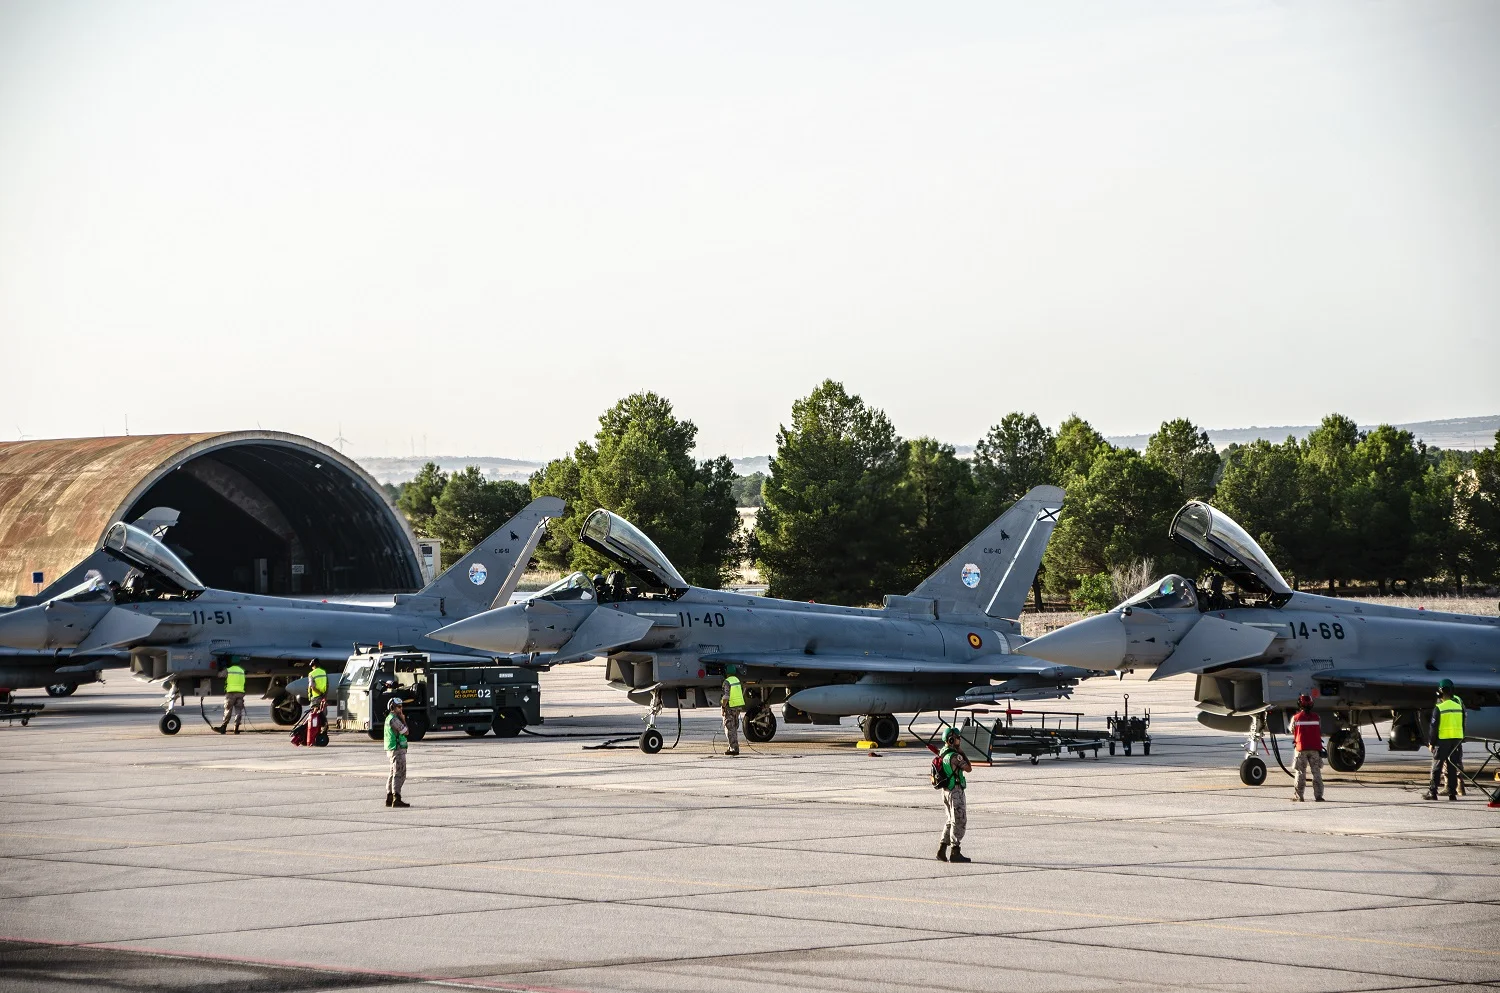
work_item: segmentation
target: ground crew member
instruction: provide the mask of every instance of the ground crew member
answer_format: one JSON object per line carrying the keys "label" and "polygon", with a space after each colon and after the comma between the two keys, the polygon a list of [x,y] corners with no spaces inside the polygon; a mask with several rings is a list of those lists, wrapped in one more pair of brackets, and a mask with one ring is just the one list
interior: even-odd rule
{"label": "ground crew member", "polygon": [[408,726],[405,721],[402,700],[398,697],[392,697],[387,703],[388,715],[385,722],[385,747],[390,765],[386,806],[403,808],[411,806],[402,800],[401,790],[406,778],[407,768]]}
{"label": "ground crew member", "polygon": [[1448,800],[1456,800],[1457,783],[1461,770],[1461,748],[1464,736],[1464,707],[1454,694],[1452,680],[1444,678],[1439,684],[1439,698],[1433,711],[1429,731],[1429,740],[1433,753],[1429,790],[1423,795],[1426,800],[1436,800],[1440,779],[1446,772]]}
{"label": "ground crew member", "polygon": [[238,663],[232,663],[225,671],[225,696],[223,722],[220,729],[221,733],[226,731],[231,717],[235,718],[234,734],[240,733],[241,725],[245,715],[244,702],[246,673]]}
{"label": "ground crew member", "polygon": [[958,728],[950,726],[944,734],[944,745],[937,758],[938,774],[942,781],[942,788],[947,819],[937,855],[939,860],[957,863],[967,863],[973,861],[961,853],[960,844],[966,830],[966,780],[964,773],[971,770],[971,763],[960,749],[960,734]]}
{"label": "ground crew member", "polygon": [[307,694],[309,703],[314,704],[321,698],[325,696],[327,691],[327,674],[316,660],[312,660],[312,669],[308,672],[308,690]]}
{"label": "ground crew member", "polygon": [[739,720],[746,708],[746,704],[743,684],[737,675],[735,666],[731,665],[726,667],[726,676],[722,683],[721,710],[728,746],[725,755],[734,756],[739,754]]}
{"label": "ground crew member", "polygon": [[1295,779],[1293,801],[1301,802],[1305,800],[1305,785],[1310,771],[1313,780],[1314,798],[1316,802],[1323,802],[1322,749],[1321,721],[1312,708],[1312,698],[1304,693],[1298,699],[1299,709],[1292,719],[1291,726],[1295,751],[1294,767]]}

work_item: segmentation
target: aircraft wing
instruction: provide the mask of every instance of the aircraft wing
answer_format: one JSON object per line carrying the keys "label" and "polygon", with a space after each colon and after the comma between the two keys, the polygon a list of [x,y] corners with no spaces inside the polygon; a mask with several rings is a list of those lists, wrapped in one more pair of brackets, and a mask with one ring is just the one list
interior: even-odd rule
{"label": "aircraft wing", "polygon": [[1074,678],[1080,670],[1016,654],[993,654],[968,663],[946,662],[868,654],[855,655],[807,654],[794,652],[752,653],[719,652],[702,656],[704,662],[726,663],[791,671],[912,674],[980,679],[1033,675],[1049,678]]}
{"label": "aircraft wing", "polygon": [[1500,691],[1500,671],[1494,668],[1465,670],[1446,668],[1440,671],[1404,668],[1368,669],[1336,668],[1316,671],[1312,677],[1319,682],[1333,681],[1404,687],[1428,688],[1435,691],[1438,681],[1443,678],[1451,679],[1460,695],[1466,690],[1485,690]]}
{"label": "aircraft wing", "polygon": [[[217,658],[235,657],[260,660],[283,661],[315,661],[345,663],[353,652],[353,646],[338,648],[322,648],[275,646],[261,646],[255,647],[226,646],[213,652]],[[428,653],[433,663],[453,663],[472,664],[485,656],[479,654],[441,653]]]}

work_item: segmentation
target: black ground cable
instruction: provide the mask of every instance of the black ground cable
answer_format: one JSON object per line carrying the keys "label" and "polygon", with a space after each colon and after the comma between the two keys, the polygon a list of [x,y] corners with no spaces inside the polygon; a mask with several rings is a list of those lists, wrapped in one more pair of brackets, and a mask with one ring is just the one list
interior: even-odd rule
{"label": "black ground cable", "polygon": [[[593,750],[610,749],[627,742],[639,742],[640,735],[626,737],[612,738],[598,744],[581,746],[585,750]],[[668,749],[675,749],[681,740],[683,724],[682,719],[682,710],[680,702],[677,707],[677,730],[676,737]],[[544,735],[534,732],[526,732],[540,737],[585,737],[585,735]]]}
{"label": "black ground cable", "polygon": [[1274,732],[1271,728],[1269,720],[1267,720],[1266,725],[1271,741],[1273,753],[1274,753],[1278,764],[1289,777],[1295,778],[1293,772],[1287,768],[1279,751],[1279,746]]}

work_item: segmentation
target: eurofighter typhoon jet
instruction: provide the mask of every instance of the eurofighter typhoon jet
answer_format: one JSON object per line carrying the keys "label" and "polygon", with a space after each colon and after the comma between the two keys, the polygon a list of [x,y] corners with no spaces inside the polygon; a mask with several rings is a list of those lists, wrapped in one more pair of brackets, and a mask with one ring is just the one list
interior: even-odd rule
{"label": "eurofighter typhoon jet", "polygon": [[[615,562],[641,584],[629,587],[622,572],[598,585],[582,572],[570,575],[521,604],[500,607],[433,631],[430,638],[493,653],[555,652],[558,662],[605,655],[608,681],[656,714],[664,707],[717,707],[725,667],[734,665],[748,688],[747,735],[752,741],[770,741],[778,725],[771,705],[782,703],[784,721],[836,725],[842,716],[861,715],[864,737],[882,745],[894,744],[901,728],[893,714],[950,708],[961,702],[1065,696],[1090,669],[1046,663],[1016,653],[1024,642],[1017,620],[1061,508],[1064,493],[1056,487],[1036,487],[907,596],[887,596],[880,610],[790,601],[691,587],[649,538],[617,515],[599,508],[587,517],[578,540]],[[649,719],[640,747],[649,753],[660,750],[662,737]]]}
{"label": "eurofighter typhoon jet", "polygon": [[130,567],[123,582],[110,582],[98,575],[44,602],[0,614],[0,647],[56,652],[81,657],[107,650],[128,651],[130,669],[139,679],[165,681],[165,710],[159,725],[163,734],[176,734],[182,723],[173,706],[187,693],[222,690],[222,671],[233,661],[245,667],[247,688],[271,699],[273,720],[280,724],[295,724],[302,707],[285,686],[314,660],[342,666],[357,644],[411,645],[441,661],[471,660],[492,654],[426,641],[424,633],[448,619],[465,617],[508,601],[545,529],[545,520],[562,512],[563,502],[549,496],[534,501],[444,573],[415,594],[397,594],[390,606],[284,598],[206,588],[176,554],[151,533],[120,521],[108,527],[97,552]]}
{"label": "eurofighter typhoon jet", "polygon": [[[1161,579],[1107,613],[1080,620],[1027,643],[1025,653],[1061,665],[1128,670],[1153,667],[1152,680],[1184,673],[1196,673],[1195,699],[1203,725],[1216,729],[1249,733],[1239,776],[1249,786],[1264,782],[1268,768],[1254,752],[1267,732],[1281,732],[1301,693],[1311,696],[1324,724],[1331,767],[1355,772],[1366,759],[1360,727],[1390,719],[1389,749],[1414,751],[1423,744],[1425,722],[1439,679],[1451,679],[1470,714],[1465,727],[1472,738],[1500,737],[1500,618],[1436,612],[1344,600],[1293,591],[1258,544],[1224,512],[1196,500],[1182,507],[1171,524],[1170,537],[1203,556],[1211,572],[1207,590],[1176,574]],[[1228,596],[1222,590],[1226,578],[1236,589]]]}

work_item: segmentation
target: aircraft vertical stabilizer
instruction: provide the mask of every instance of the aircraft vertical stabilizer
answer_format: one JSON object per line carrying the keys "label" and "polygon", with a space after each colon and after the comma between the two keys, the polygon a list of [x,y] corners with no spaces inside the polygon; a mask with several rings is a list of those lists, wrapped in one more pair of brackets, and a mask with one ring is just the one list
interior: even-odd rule
{"label": "aircraft vertical stabilizer", "polygon": [[533,501],[422,590],[419,595],[443,598],[445,614],[465,617],[489,608],[499,588],[506,582],[522,555],[530,555],[535,546],[530,540],[536,528],[547,518],[559,516],[565,507],[563,501],[555,497],[542,497]]}
{"label": "aircraft vertical stabilizer", "polygon": [[924,581],[910,595],[939,601],[939,612],[959,612],[1011,619],[1018,618],[1050,537],[1058,521],[1065,492],[1056,486],[1037,486],[1027,494]]}

